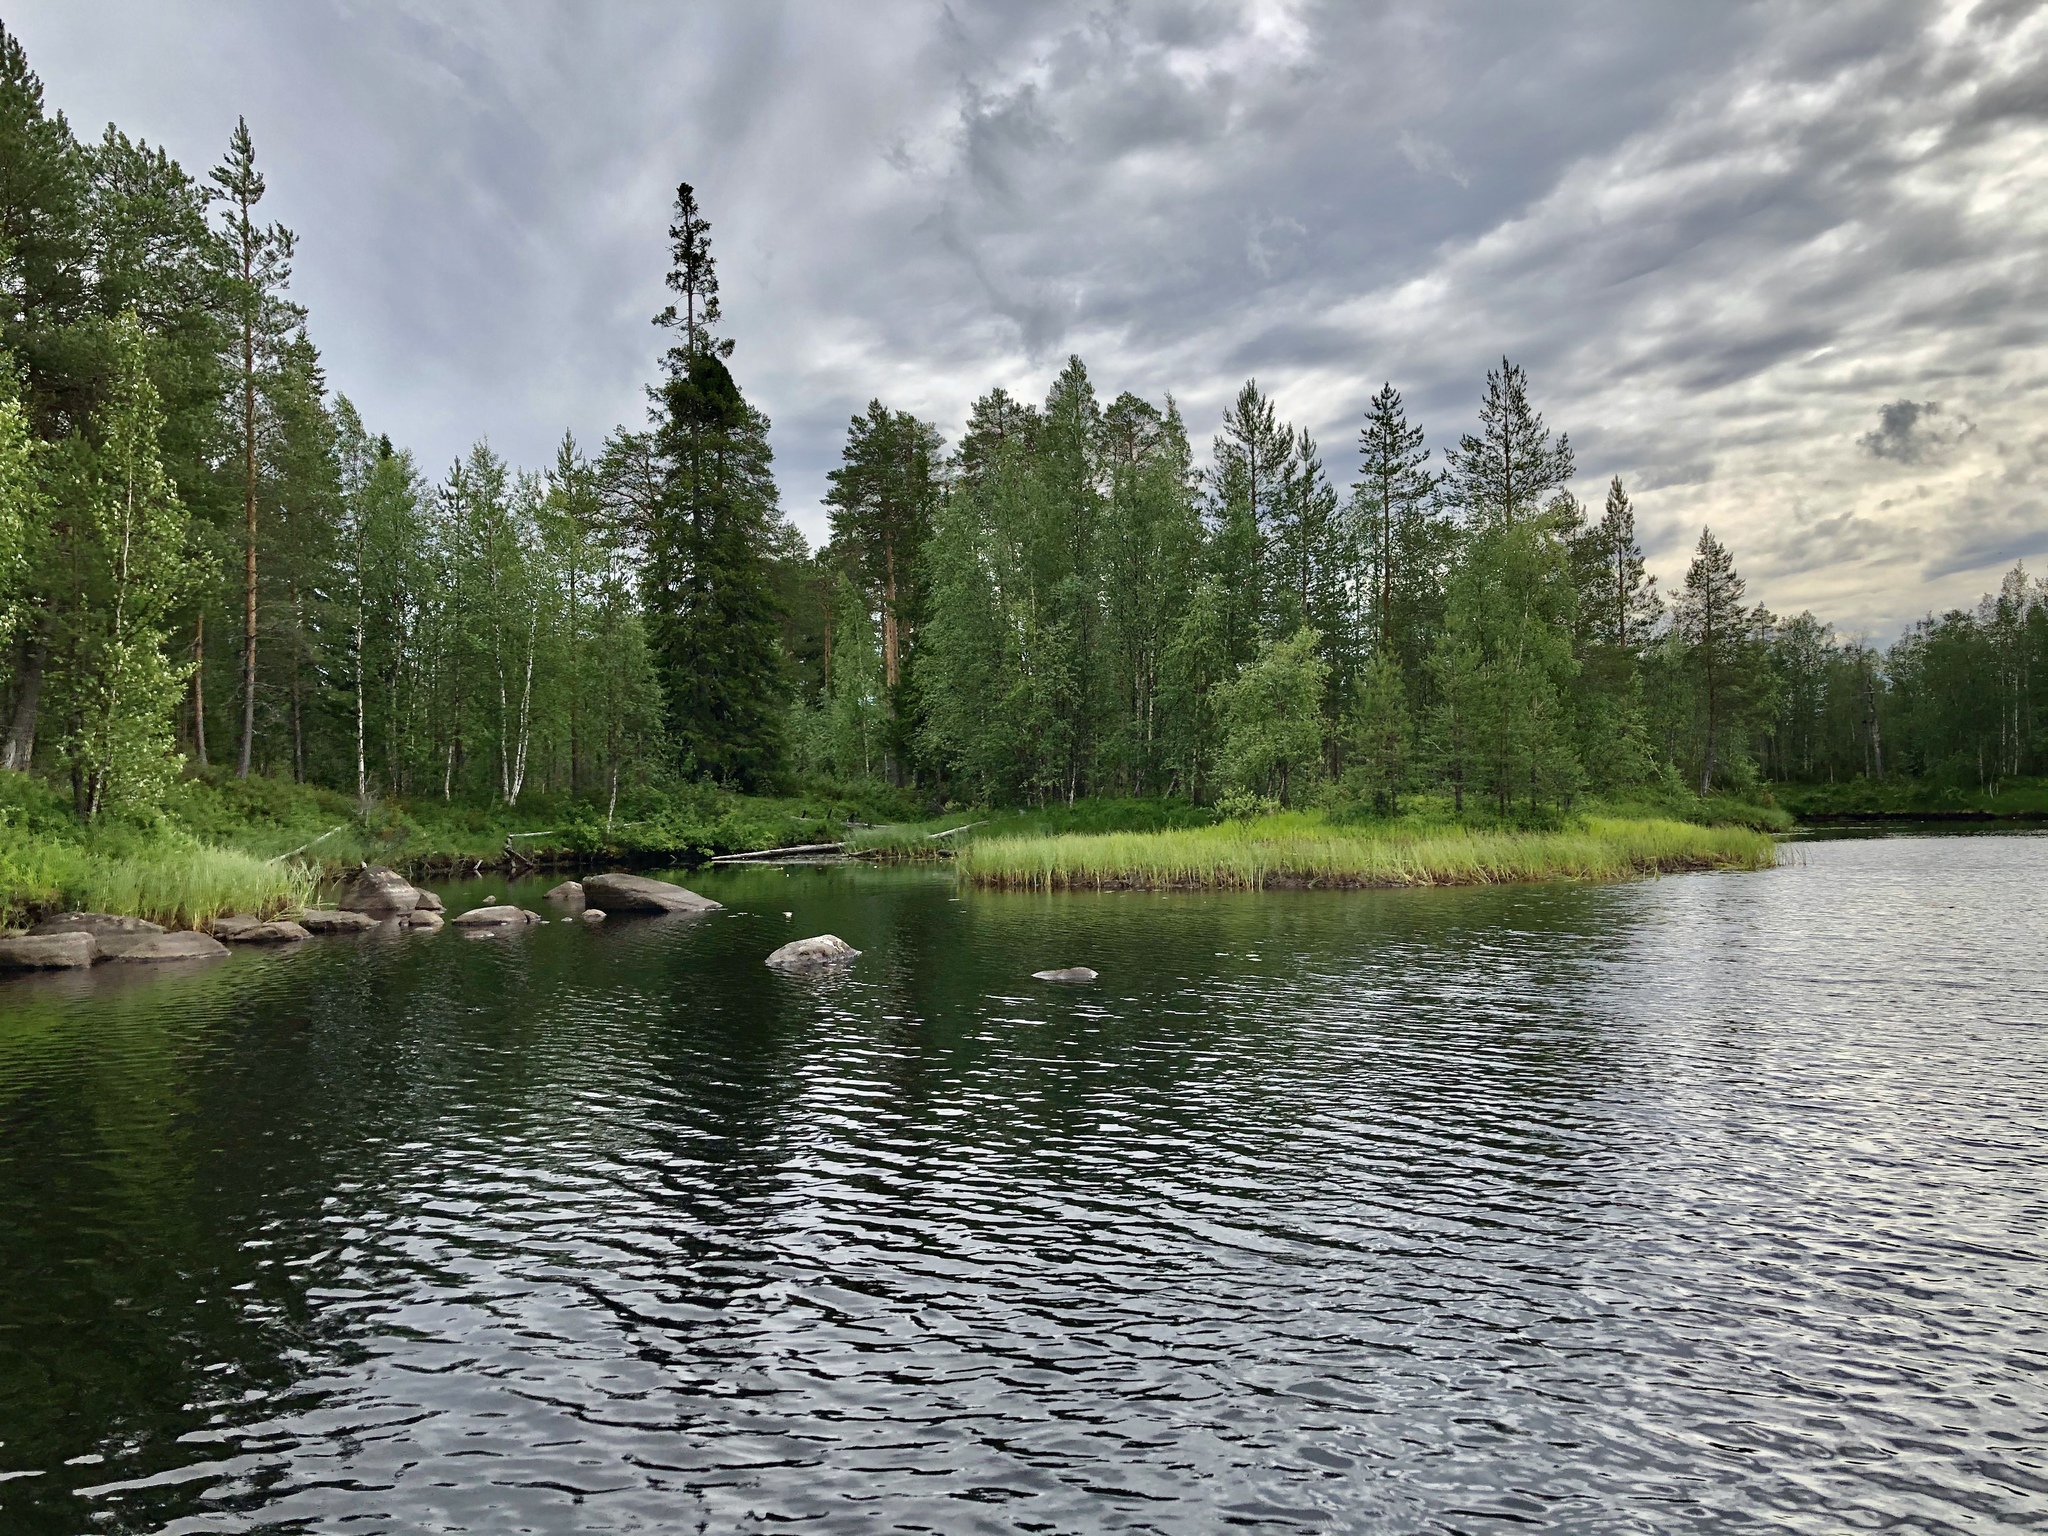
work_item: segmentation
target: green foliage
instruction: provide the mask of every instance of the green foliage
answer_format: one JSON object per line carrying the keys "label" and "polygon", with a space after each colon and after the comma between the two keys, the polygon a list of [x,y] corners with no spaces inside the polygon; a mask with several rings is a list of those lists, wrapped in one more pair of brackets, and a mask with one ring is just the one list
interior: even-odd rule
{"label": "green foliage", "polygon": [[110,812],[145,816],[155,810],[182,763],[173,741],[172,715],[182,692],[186,669],[166,655],[166,624],[193,580],[186,544],[186,517],[157,454],[162,411],[143,365],[140,327],[129,320],[116,332],[121,355],[91,440],[75,437],[63,445],[56,481],[73,531],[73,595],[63,632],[67,729],[62,746],[72,771],[81,815],[90,821]]}
{"label": "green foliage", "polygon": [[1311,792],[1318,780],[1322,751],[1322,707],[1327,665],[1318,653],[1319,635],[1306,625],[1284,640],[1263,642],[1255,659],[1232,680],[1216,685],[1216,709],[1222,728],[1221,771],[1223,782],[1240,795],[1272,798],[1282,807],[1296,803]]}

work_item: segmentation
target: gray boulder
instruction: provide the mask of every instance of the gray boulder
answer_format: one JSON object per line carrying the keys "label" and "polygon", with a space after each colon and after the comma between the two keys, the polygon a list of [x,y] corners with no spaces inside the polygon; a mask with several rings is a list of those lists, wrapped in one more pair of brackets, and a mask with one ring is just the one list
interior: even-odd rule
{"label": "gray boulder", "polygon": [[765,963],[770,967],[789,971],[806,971],[839,966],[849,963],[861,953],[835,935],[826,934],[795,941],[780,947],[768,956]]}
{"label": "gray boulder", "polygon": [[450,919],[457,927],[478,928],[517,927],[540,921],[539,916],[512,905],[493,905],[469,910]]}
{"label": "gray boulder", "polygon": [[435,932],[443,927],[445,920],[439,911],[417,909],[405,919],[407,928]]}
{"label": "gray boulder", "polygon": [[307,929],[295,921],[280,919],[267,922],[254,923],[245,927],[239,925],[231,932],[222,932],[217,923],[213,936],[231,943],[250,944],[282,944],[308,940],[311,935]]}
{"label": "gray boulder", "polygon": [[585,900],[612,912],[670,912],[691,913],[721,910],[722,904],[670,883],[622,873],[610,873],[594,876],[581,882]]}
{"label": "gray boulder", "polygon": [[222,957],[230,953],[224,945],[209,935],[193,931],[182,931],[138,936],[107,957],[117,961],[132,963],[151,963]]}
{"label": "gray boulder", "polygon": [[160,934],[166,931],[163,926],[135,917],[89,912],[78,912],[59,915],[44,919],[30,929],[29,934],[36,936],[78,933],[82,932],[98,937],[102,935],[139,935]]}
{"label": "gray boulder", "polygon": [[88,931],[77,930],[69,932],[42,934],[17,934],[0,937],[0,970],[83,968],[92,966],[97,954],[96,937]]}
{"label": "gray boulder", "polygon": [[444,902],[438,894],[427,890],[416,890],[418,901],[414,912],[441,913],[445,911]]}
{"label": "gray boulder", "polygon": [[365,913],[332,909],[309,909],[296,918],[296,922],[312,934],[358,933],[377,927],[377,920]]}
{"label": "gray boulder", "polygon": [[595,908],[586,908],[580,915],[581,921],[586,924],[595,924],[603,922],[607,915],[603,910]]}
{"label": "gray boulder", "polygon": [[1033,973],[1033,979],[1045,982],[1065,984],[1085,984],[1095,982],[1098,978],[1097,971],[1084,967],[1068,967],[1058,969],[1044,970]]}
{"label": "gray boulder", "polygon": [[580,882],[572,880],[562,882],[545,893],[545,900],[573,905],[582,905],[586,899],[584,887]]}
{"label": "gray boulder", "polygon": [[383,867],[367,867],[358,872],[336,904],[343,910],[361,912],[378,918],[407,915],[417,907],[420,893],[393,870]]}

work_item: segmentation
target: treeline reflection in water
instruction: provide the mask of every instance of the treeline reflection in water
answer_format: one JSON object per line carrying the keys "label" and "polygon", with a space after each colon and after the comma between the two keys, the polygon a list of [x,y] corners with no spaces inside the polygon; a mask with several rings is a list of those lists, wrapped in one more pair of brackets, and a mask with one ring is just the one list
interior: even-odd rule
{"label": "treeline reflection in water", "polygon": [[[920,873],[743,870],[695,881],[730,908],[711,918],[315,944],[137,981],[95,972],[0,991],[0,1523],[7,1531],[912,1529],[1188,1532],[1207,1529],[1976,1530],[2022,1525],[2048,1506],[2042,1310],[2048,977],[2040,960],[2048,840],[2009,837],[1818,843],[1792,868],[1614,886],[1265,896],[983,896]],[[760,965],[779,942],[833,930],[866,952],[846,975],[792,980]],[[1047,989],[1030,971],[1077,962],[1102,972],[1094,988]]]}

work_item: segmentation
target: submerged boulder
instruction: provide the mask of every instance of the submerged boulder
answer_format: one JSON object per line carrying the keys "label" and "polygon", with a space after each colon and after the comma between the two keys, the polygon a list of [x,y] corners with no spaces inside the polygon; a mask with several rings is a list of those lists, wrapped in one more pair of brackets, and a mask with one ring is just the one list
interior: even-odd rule
{"label": "submerged boulder", "polygon": [[338,901],[341,910],[365,913],[377,917],[403,916],[413,911],[418,905],[420,893],[393,870],[385,867],[364,867],[353,879]]}
{"label": "submerged boulder", "polygon": [[835,935],[826,934],[791,942],[780,947],[768,956],[765,963],[771,967],[784,970],[811,970],[839,966],[849,963],[861,953]]}
{"label": "submerged boulder", "polygon": [[283,944],[307,940],[312,936],[307,929],[295,921],[280,919],[258,924],[230,935],[219,934],[216,929],[216,936],[234,943],[259,944]]}
{"label": "submerged boulder", "polygon": [[311,934],[358,933],[377,927],[377,920],[365,913],[332,909],[308,909],[294,920]]}
{"label": "submerged boulder", "polygon": [[417,909],[404,920],[409,929],[436,931],[443,927],[445,920],[439,910]]}
{"label": "submerged boulder", "polygon": [[90,967],[98,956],[95,937],[90,931],[74,930],[69,932],[12,934],[0,938],[0,971]]}
{"label": "submerged boulder", "polygon": [[595,924],[603,922],[607,915],[603,910],[595,908],[586,908],[580,915],[581,921],[586,924]]}
{"label": "submerged boulder", "polygon": [[560,883],[546,892],[545,897],[548,901],[580,906],[586,899],[584,886],[579,881],[569,880]]}
{"label": "submerged boulder", "polygon": [[541,921],[538,915],[512,905],[492,905],[467,911],[456,916],[451,920],[456,926],[468,928],[486,928],[523,926]]}
{"label": "submerged boulder", "polygon": [[118,950],[107,957],[116,961],[132,963],[150,963],[223,957],[229,953],[225,945],[208,935],[193,930],[136,936],[123,942]]}
{"label": "submerged boulder", "polygon": [[706,912],[722,909],[722,904],[672,883],[621,873],[595,875],[581,883],[584,899],[609,911],[668,912]]}
{"label": "submerged boulder", "polygon": [[283,919],[267,921],[249,916],[232,916],[215,919],[212,930],[214,938],[230,943],[250,943],[259,944],[296,942],[310,937],[310,931],[297,922]]}
{"label": "submerged boulder", "polygon": [[1044,970],[1033,973],[1033,979],[1045,982],[1065,984],[1085,984],[1095,982],[1098,978],[1097,972],[1087,967],[1068,967],[1064,968]]}
{"label": "submerged boulder", "polygon": [[441,913],[445,911],[444,902],[438,894],[427,890],[417,890],[417,903],[414,912]]}

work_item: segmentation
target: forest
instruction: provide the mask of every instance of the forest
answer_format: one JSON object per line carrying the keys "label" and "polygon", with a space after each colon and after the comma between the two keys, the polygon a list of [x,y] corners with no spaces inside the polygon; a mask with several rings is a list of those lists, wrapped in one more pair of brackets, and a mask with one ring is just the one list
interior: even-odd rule
{"label": "forest", "polygon": [[1983,796],[2044,770],[2035,660],[2048,661],[2048,589],[2017,568],[1979,606],[1924,619],[1886,649],[1839,637],[1814,615],[1777,616],[1751,598],[1731,550],[1702,529],[1682,579],[1665,591],[1647,573],[1628,486],[1616,475],[1590,506],[1568,436],[1545,423],[1524,370],[1505,358],[1477,384],[1477,429],[1433,444],[1391,383],[1362,403],[1356,438],[1331,456],[1248,380],[1213,430],[1205,458],[1176,403],[1102,389],[1070,358],[1039,401],[991,388],[957,438],[878,399],[851,420],[828,497],[830,540],[810,550],[779,502],[768,418],[746,397],[735,339],[723,334],[711,227],[689,184],[677,189],[645,418],[586,445],[565,434],[549,463],[508,465],[485,439],[447,467],[425,466],[331,383],[291,282],[300,244],[267,214],[257,145],[240,121],[202,175],[114,127],[84,139],[49,102],[17,39],[0,35],[0,765],[64,797],[80,822],[148,826],[180,783],[265,780],[337,790],[361,805],[579,803],[604,815],[684,791],[855,797],[912,811],[1166,797],[1227,816],[1302,806],[1388,817],[1424,797],[1463,817],[1541,819],[1583,802],[1632,797],[1769,799],[1799,786],[1916,784]]}

